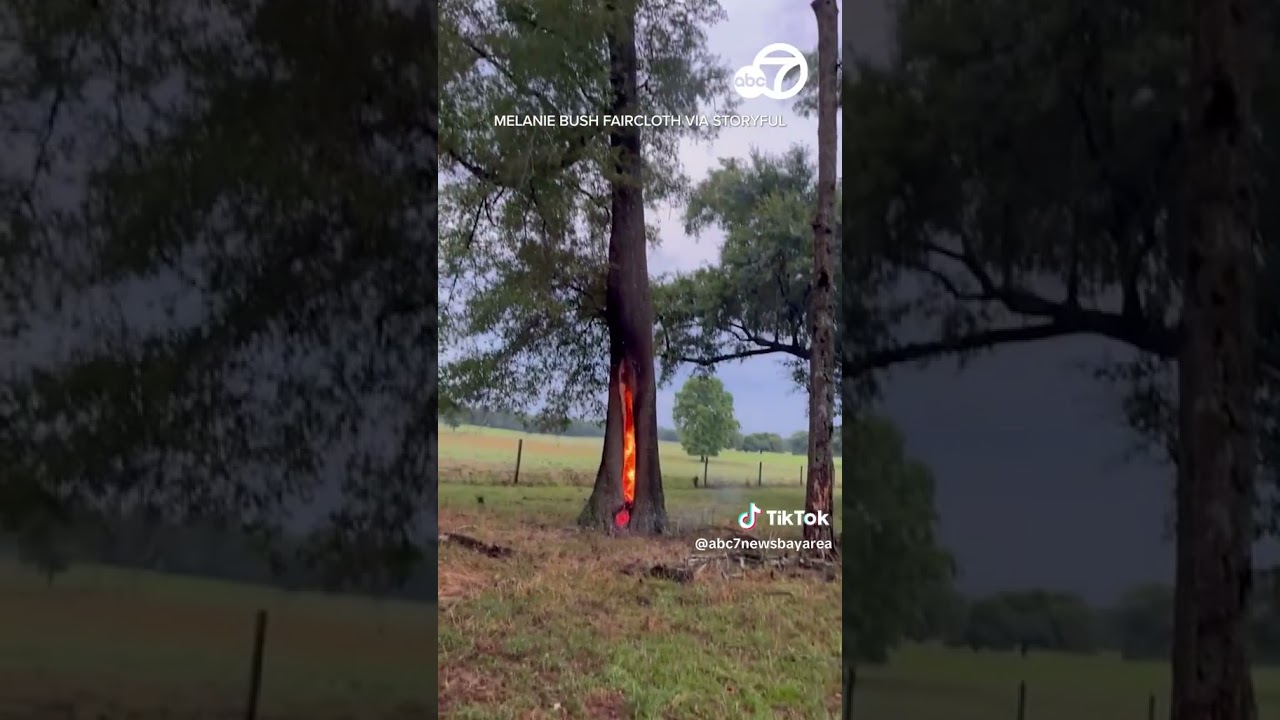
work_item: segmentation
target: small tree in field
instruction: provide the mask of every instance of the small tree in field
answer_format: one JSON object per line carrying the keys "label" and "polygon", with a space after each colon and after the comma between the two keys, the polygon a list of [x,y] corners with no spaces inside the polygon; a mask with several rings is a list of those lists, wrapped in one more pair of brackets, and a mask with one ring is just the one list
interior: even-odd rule
{"label": "small tree in field", "polygon": [[731,446],[739,431],[739,425],[734,415],[733,399],[720,380],[713,376],[694,376],[687,381],[675,397],[674,418],[682,446],[688,454],[702,458],[717,456],[720,450]]}

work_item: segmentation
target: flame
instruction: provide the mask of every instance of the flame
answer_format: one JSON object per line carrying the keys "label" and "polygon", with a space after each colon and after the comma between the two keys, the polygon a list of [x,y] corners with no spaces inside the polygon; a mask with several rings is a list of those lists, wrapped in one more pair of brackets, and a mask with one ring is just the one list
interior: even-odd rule
{"label": "flame", "polygon": [[621,482],[622,486],[623,508],[615,515],[615,522],[618,527],[626,527],[630,520],[630,512],[633,507],[636,475],[636,445],[633,412],[633,390],[628,381],[628,376],[623,365],[619,373],[619,385],[622,404],[623,426],[623,461]]}

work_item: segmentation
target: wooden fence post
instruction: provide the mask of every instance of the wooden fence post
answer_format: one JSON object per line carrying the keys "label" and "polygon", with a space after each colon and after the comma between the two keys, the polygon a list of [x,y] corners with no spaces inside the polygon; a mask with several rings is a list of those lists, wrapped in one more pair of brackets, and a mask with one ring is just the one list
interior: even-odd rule
{"label": "wooden fence post", "polygon": [[1150,693],[1148,699],[1147,716],[1148,720],[1155,720],[1156,714],[1156,697],[1154,693]]}
{"label": "wooden fence post", "polygon": [[708,481],[708,470],[709,456],[704,456],[704,461],[703,476],[702,480],[704,489],[709,488]]}
{"label": "wooden fence post", "polygon": [[856,680],[856,666],[850,666],[846,665],[844,668],[844,676],[842,704],[842,716],[843,720],[852,720],[853,716],[853,696]]}
{"label": "wooden fence post", "polygon": [[1018,688],[1017,705],[1017,720],[1025,720],[1026,714],[1027,688],[1025,681],[1020,681]]}
{"label": "wooden fence post", "polygon": [[762,486],[762,468],[763,464],[761,460],[758,466],[758,470],[757,485],[758,487]]}
{"label": "wooden fence post", "polygon": [[800,480],[800,484],[803,488],[804,484],[804,477],[805,467],[802,465],[800,468],[800,475],[799,473]]}
{"label": "wooden fence post", "polygon": [[522,454],[523,442],[523,438],[518,439],[517,455],[513,480],[513,485],[518,484]]}
{"label": "wooden fence post", "polygon": [[256,720],[261,683],[262,667],[267,619],[267,611],[258,609],[256,616],[255,631],[252,652],[249,689],[245,712],[245,720]]}

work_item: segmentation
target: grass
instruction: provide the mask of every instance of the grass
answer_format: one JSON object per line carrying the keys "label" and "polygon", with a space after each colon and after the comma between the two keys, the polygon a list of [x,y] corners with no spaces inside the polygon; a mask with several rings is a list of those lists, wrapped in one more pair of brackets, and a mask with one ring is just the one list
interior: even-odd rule
{"label": "grass", "polygon": [[[707,472],[712,488],[694,487],[692,477],[702,475],[702,465],[675,443],[663,443],[660,449],[670,535],[662,538],[612,538],[572,527],[593,482],[602,444],[599,438],[565,438],[472,427],[440,430],[440,529],[513,547],[515,558],[493,559],[446,542],[439,553],[440,613],[439,697],[441,717],[474,720],[542,718],[735,718],[830,718],[839,708],[840,588],[837,575],[775,578],[766,570],[729,578],[710,570],[688,585],[624,574],[623,567],[679,564],[694,552],[694,538],[722,535],[752,501],[766,509],[802,509],[801,456],[730,451],[710,461]],[[519,439],[524,439],[519,485],[511,485]]]}
{"label": "grass", "polygon": [[[917,645],[900,650],[887,667],[863,669],[854,695],[857,720],[996,720],[1015,717],[1019,681],[1027,683],[1026,720],[1146,720],[1149,696],[1156,696],[1156,718],[1168,718],[1169,671],[1166,663],[1124,661],[1113,655],[1078,656],[1032,652],[1025,658],[1015,653],[973,652]],[[1280,720],[1280,670],[1268,668],[1254,671],[1260,720]]]}
{"label": "grass", "polygon": [[[441,717],[463,720],[534,718],[628,719],[835,718],[839,707],[840,585],[821,578],[773,578],[759,571],[736,579],[705,575],[692,585],[637,578],[619,572],[628,563],[673,563],[691,554],[691,537],[719,533],[750,500],[764,507],[799,508],[803,495],[797,481],[780,479],[759,489],[728,482],[707,491],[677,479],[692,468],[678,447],[663,446],[664,489],[675,538],[609,538],[572,529],[573,520],[590,490],[600,441],[524,435],[524,468],[534,468],[536,480],[511,487],[507,468],[514,464],[514,432],[467,429],[441,435],[440,528],[513,547],[515,558],[493,559],[447,544],[440,551],[439,697]],[[1149,696],[1155,695],[1157,718],[1168,718],[1168,669],[1165,663],[1129,662],[1107,655],[980,653],[929,646],[905,646],[887,666],[862,668],[854,699],[856,720],[1014,720],[1020,681],[1027,684],[1026,720],[1146,720]],[[1261,720],[1280,720],[1280,669],[1255,672]],[[723,459],[726,479],[755,467],[731,455]],[[780,469],[793,458],[764,456],[765,468]]]}
{"label": "grass", "polygon": [[47,585],[44,578],[6,561],[0,561],[0,613],[5,628],[0,634],[0,718],[147,720],[162,718],[242,718],[247,691],[255,613],[259,608],[269,611],[260,708],[261,719],[424,718],[430,714],[437,618],[432,606],[306,593],[292,593],[230,583],[97,567],[78,567]]}
{"label": "grass", "polygon": [[[497,480],[510,480],[515,471],[518,442],[523,440],[520,468],[520,484],[585,486],[592,482],[600,460],[601,438],[554,436],[471,426],[452,428],[441,425],[439,441],[439,464],[442,477],[456,483],[489,483]],[[707,475],[712,484],[755,484],[758,478],[766,485],[799,485],[805,457],[783,453],[751,453],[727,449],[708,461]],[[692,478],[702,478],[703,467],[700,459],[688,455],[677,442],[660,442],[660,461],[665,487],[692,486]],[[836,457],[836,478],[839,483],[841,459]]]}
{"label": "grass", "polygon": [[[678,534],[662,538],[614,538],[577,531],[571,524],[587,492],[582,488],[544,487],[526,488],[443,485],[440,500],[441,531],[464,533],[514,548],[516,557],[493,559],[446,542],[439,550],[440,608],[439,700],[441,717],[469,720],[544,718],[694,718],[702,720],[737,718],[826,718],[839,707],[840,589],[837,577],[772,578],[767,570],[726,578],[711,570],[688,585],[624,574],[627,565],[675,564],[693,553],[693,538],[713,533],[694,529],[713,517],[722,529],[743,507],[738,493],[676,489],[666,498]],[[762,505],[795,506],[798,488],[770,488],[750,496]]]}

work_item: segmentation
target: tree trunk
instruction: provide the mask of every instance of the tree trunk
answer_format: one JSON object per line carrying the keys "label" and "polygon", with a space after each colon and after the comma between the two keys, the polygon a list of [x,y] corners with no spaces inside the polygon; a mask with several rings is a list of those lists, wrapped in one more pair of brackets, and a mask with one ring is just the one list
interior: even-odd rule
{"label": "tree trunk", "polygon": [[1185,227],[1183,232],[1184,332],[1179,360],[1179,421],[1177,491],[1177,573],[1171,717],[1175,720],[1253,720],[1256,714],[1248,656],[1248,623],[1252,576],[1254,479],[1256,463],[1254,413],[1256,332],[1255,315],[1254,204],[1249,156],[1252,151],[1252,49],[1242,0],[1194,0],[1193,87]]}
{"label": "tree trunk", "polygon": [[[593,491],[579,519],[580,525],[645,534],[663,533],[666,519],[659,461],[653,334],[653,311],[647,263],[640,128],[614,126],[608,135],[614,164],[611,182],[611,224],[608,251],[606,317],[610,341],[610,372],[608,406],[602,456]],[[638,72],[635,0],[615,0],[607,5],[612,17],[607,39],[614,115],[638,114]],[[634,447],[634,497],[629,505],[623,497],[628,409],[625,389],[629,390]]]}
{"label": "tree trunk", "polygon": [[[833,273],[834,261],[832,219],[835,198],[836,120],[838,65],[838,11],[835,0],[813,0],[812,4],[818,28],[818,167],[817,206],[813,222],[814,285],[809,313],[811,348],[809,379],[808,475],[805,499],[805,512],[833,514],[833,416],[834,412],[835,334]],[[804,539],[833,541],[833,526],[804,526]]]}

